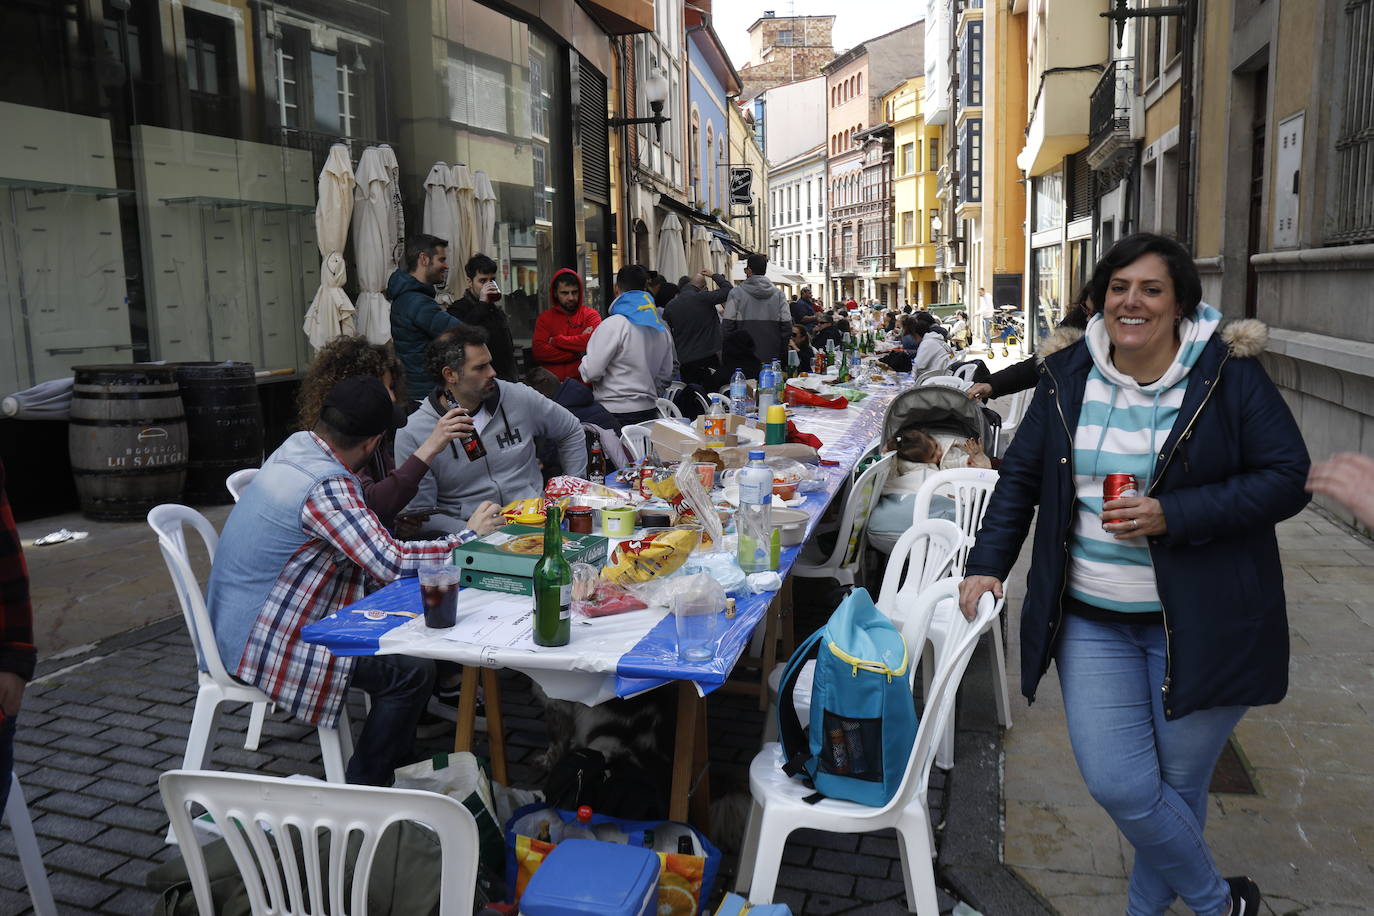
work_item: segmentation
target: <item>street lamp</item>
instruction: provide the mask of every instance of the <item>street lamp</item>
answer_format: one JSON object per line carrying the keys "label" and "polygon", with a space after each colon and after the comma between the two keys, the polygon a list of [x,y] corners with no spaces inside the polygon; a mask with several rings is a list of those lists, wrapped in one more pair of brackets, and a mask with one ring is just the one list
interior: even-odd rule
{"label": "street lamp", "polygon": [[653,115],[645,118],[612,117],[607,120],[608,127],[623,127],[640,124],[654,124],[656,133],[656,139],[661,143],[662,125],[672,119],[662,114],[668,91],[668,82],[660,72],[655,72],[643,83],[642,90]]}

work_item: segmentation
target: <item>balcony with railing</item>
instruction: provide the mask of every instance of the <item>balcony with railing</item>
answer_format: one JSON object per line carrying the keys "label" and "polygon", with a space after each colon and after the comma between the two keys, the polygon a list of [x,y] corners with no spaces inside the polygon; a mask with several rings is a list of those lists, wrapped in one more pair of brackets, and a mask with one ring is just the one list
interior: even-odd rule
{"label": "balcony with railing", "polygon": [[1133,150],[1133,113],[1137,99],[1135,92],[1135,61],[1131,59],[1117,59],[1110,61],[1091,93],[1089,105],[1089,126],[1090,136],[1087,155],[1090,166],[1096,171],[1111,171],[1124,159],[1130,160]]}

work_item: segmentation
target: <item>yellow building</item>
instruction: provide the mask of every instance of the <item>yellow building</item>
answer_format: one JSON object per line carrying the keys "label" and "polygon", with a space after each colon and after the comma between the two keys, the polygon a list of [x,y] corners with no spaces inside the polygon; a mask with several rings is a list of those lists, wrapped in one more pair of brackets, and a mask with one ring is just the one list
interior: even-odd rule
{"label": "yellow building", "polygon": [[893,196],[893,215],[894,265],[900,275],[901,298],[906,303],[930,306],[938,301],[938,287],[935,269],[936,246],[930,218],[938,213],[936,173],[938,169],[940,127],[926,124],[921,108],[924,91],[924,76],[903,81],[882,98],[883,110],[894,131]]}
{"label": "yellow building", "polygon": [[987,0],[982,7],[983,40],[985,45],[983,91],[985,141],[982,182],[983,201],[978,266],[970,292],[976,294],[978,288],[987,289],[997,304],[1022,305],[1025,255],[1026,182],[1016,160],[1027,118],[1026,66],[1027,52],[1026,16],[1013,15],[1011,0]]}

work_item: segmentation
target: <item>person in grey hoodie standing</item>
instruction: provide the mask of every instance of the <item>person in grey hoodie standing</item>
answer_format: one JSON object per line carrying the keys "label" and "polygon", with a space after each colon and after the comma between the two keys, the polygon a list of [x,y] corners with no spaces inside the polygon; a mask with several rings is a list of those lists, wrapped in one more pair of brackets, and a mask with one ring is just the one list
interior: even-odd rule
{"label": "person in grey hoodie standing", "polygon": [[452,407],[462,407],[469,415],[486,454],[473,459],[462,443],[453,443],[431,461],[429,472],[421,480],[411,508],[439,508],[425,525],[425,532],[451,533],[466,527],[468,517],[486,500],[503,507],[514,500],[543,495],[544,480],[536,455],[536,436],[555,443],[565,475],[586,476],[587,454],[582,425],[574,415],[528,386],[498,380],[484,329],[463,323],[434,340],[428,354],[430,373],[442,380],[396,434],[396,460],[402,464],[428,437],[436,424]]}
{"label": "person in grey hoodie standing", "polygon": [[443,284],[448,274],[448,241],[432,235],[420,234],[407,240],[404,269],[398,268],[389,279],[385,296],[391,301],[391,330],[395,352],[403,367],[406,381],[406,397],[415,405],[429,393],[436,381],[429,373],[425,359],[426,348],[437,335],[459,324],[459,319],[448,314],[435,300],[436,286]]}
{"label": "person in grey hoodie standing", "polygon": [[725,334],[741,329],[747,331],[755,342],[755,353],[763,364],[785,357],[792,321],[789,305],[785,297],[766,276],[768,260],[766,254],[756,253],[749,256],[746,262],[746,278],[731,291],[725,303],[722,326]]}

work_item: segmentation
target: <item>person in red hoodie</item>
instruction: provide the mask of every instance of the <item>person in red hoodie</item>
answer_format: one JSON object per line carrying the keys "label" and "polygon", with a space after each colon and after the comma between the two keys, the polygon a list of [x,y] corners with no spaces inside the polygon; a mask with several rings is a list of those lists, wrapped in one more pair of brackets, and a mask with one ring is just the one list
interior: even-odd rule
{"label": "person in red hoodie", "polygon": [[601,321],[597,312],[584,304],[584,293],[581,279],[576,271],[564,268],[555,273],[549,287],[550,307],[537,317],[532,336],[532,346],[535,361],[558,377],[560,381],[571,378],[580,380],[578,370],[579,364],[586,351],[589,338]]}

